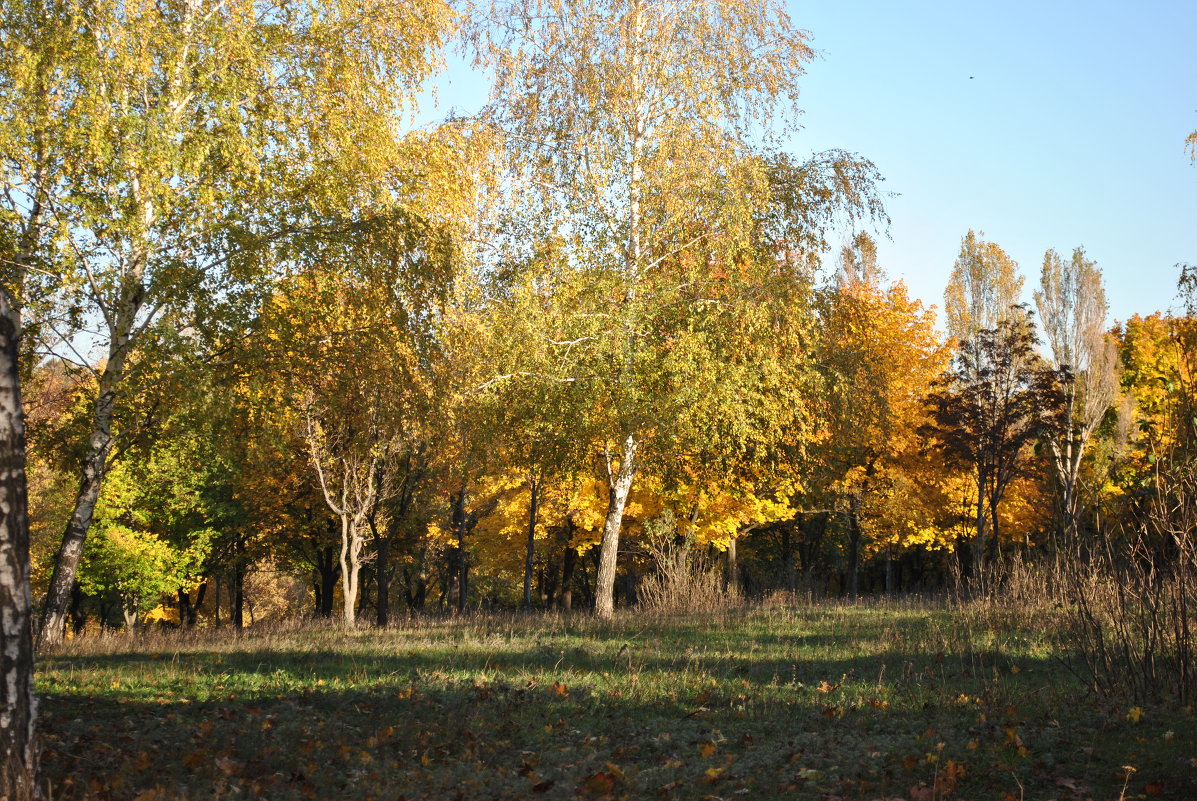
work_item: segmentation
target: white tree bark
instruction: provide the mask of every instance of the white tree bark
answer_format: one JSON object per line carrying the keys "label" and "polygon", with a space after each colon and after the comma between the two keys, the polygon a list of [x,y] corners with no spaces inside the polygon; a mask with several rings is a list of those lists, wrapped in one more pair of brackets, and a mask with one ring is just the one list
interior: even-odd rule
{"label": "white tree bark", "polygon": [[21,332],[20,314],[7,291],[0,287],[0,797],[13,801],[23,801],[37,797],[37,753],[35,733],[36,705],[33,690],[33,646],[29,578],[28,525],[25,471],[25,441],[23,411],[19,383],[18,357]]}

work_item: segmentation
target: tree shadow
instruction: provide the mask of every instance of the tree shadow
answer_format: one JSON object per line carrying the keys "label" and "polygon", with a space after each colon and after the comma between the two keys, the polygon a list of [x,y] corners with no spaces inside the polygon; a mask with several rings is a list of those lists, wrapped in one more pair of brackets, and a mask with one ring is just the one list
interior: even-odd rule
{"label": "tree shadow", "polygon": [[[42,660],[44,772],[54,785],[54,798],[147,799],[248,797],[379,799],[772,796],[861,798],[904,797],[922,782],[933,789],[948,762],[969,767],[953,780],[955,793],[989,797],[1024,787],[1029,797],[1068,797],[1057,781],[1074,780],[1096,797],[1116,797],[1123,783],[1116,769],[1141,747],[1101,729],[1109,724],[1090,704],[1061,708],[1048,660],[1021,660],[1017,675],[997,651],[965,655],[921,654],[897,650],[827,659],[797,659],[803,649],[836,645],[835,637],[745,633],[723,644],[697,628],[647,643],[622,629],[590,637],[513,638],[487,644],[441,641],[388,653],[245,641],[245,647],[151,654],[130,647],[103,654],[51,654]],[[1173,748],[1139,759],[1140,773],[1164,786],[1161,798],[1197,795],[1193,775],[1169,755],[1194,746],[1194,734],[1173,734]]]}

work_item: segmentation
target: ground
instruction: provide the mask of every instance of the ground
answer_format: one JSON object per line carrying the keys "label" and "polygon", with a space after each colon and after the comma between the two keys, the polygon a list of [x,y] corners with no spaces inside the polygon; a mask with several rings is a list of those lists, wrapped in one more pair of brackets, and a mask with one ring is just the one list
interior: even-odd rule
{"label": "ground", "polygon": [[1191,706],[1104,697],[1087,690],[1082,667],[1048,618],[1005,613],[1000,608],[906,601],[880,604],[770,604],[717,615],[642,618],[629,613],[605,624],[584,615],[487,616],[414,621],[398,628],[345,631],[333,626],[258,627],[238,636],[227,630],[79,638],[40,658],[38,673],[44,773],[51,799],[155,799],[639,799],[1042,799],[1197,798],[1197,728]]}

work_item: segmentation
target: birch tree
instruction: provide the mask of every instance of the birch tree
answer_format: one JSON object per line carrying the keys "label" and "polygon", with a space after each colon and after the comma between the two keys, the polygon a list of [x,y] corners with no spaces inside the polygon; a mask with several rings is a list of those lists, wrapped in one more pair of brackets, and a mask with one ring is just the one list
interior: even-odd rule
{"label": "birch tree", "polygon": [[[33,654],[27,497],[26,493],[24,416],[21,399],[18,358],[21,345],[21,313],[7,286],[0,286],[0,797],[21,801],[35,797],[38,770],[33,685]],[[0,249],[0,257],[13,255]]]}
{"label": "birch tree", "polygon": [[1034,296],[1044,334],[1051,356],[1052,367],[1065,379],[1062,383],[1062,406],[1058,426],[1047,437],[1059,491],[1061,529],[1066,543],[1075,544],[1078,533],[1080,513],[1079,502],[1082,461],[1093,436],[1118,394],[1117,347],[1105,334],[1107,307],[1101,273],[1095,261],[1086,258],[1084,249],[1077,247],[1067,262],[1051,249],[1045,253],[1039,289]]}
{"label": "birch tree", "polygon": [[[18,117],[41,95],[58,111],[16,147],[27,209],[44,208],[53,236],[41,238],[40,261],[54,265],[58,313],[41,320],[58,352],[96,373],[97,390],[76,503],[56,562],[42,622],[41,639],[49,644],[61,638],[66,606],[104,474],[120,431],[119,409],[147,349],[172,331],[203,332],[228,310],[238,310],[237,297],[277,250],[301,233],[314,235],[330,210],[340,219],[383,191],[396,159],[396,118],[434,64],[437,50],[453,23],[445,1],[283,4],[256,0],[174,0],[153,4],[70,1],[58,4],[16,3],[29,29],[27,63],[53,61],[54,69],[19,73],[26,83],[40,81],[40,93],[4,94],[4,117]],[[75,352],[79,342],[95,342],[95,351]]]}
{"label": "birch tree", "polygon": [[[483,61],[497,77],[488,117],[512,145],[511,186],[524,191],[522,203],[567,246],[571,288],[578,291],[569,330],[552,337],[563,359],[572,362],[589,353],[582,370],[556,379],[579,382],[592,400],[586,423],[609,499],[600,548],[596,614],[611,616],[623,511],[640,467],[685,435],[703,390],[708,404],[723,396],[739,403],[728,373],[719,384],[699,386],[700,376],[718,359],[715,330],[690,338],[685,331],[726,323],[725,313],[745,299],[756,277],[778,269],[778,250],[747,256],[759,220],[754,214],[770,202],[769,162],[759,154],[796,126],[799,79],[813,54],[806,33],[793,27],[780,2],[737,0],[544,0],[509,2],[493,2],[472,33]],[[856,187],[847,177],[821,206],[838,206]],[[863,163],[840,153],[838,175],[852,175]],[[706,423],[720,416],[708,405]]]}

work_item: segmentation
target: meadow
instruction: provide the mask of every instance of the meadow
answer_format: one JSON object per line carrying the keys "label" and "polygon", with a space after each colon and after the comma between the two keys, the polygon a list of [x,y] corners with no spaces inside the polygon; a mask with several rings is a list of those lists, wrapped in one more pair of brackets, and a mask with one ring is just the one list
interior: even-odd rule
{"label": "meadow", "polygon": [[1132,702],[1091,692],[1055,610],[1010,610],[999,604],[906,600],[855,604],[825,602],[771,603],[722,612],[646,617],[627,613],[605,623],[581,614],[486,615],[412,620],[394,628],[350,630],[312,623],[244,630],[165,631],[76,638],[40,656],[37,672],[44,775],[51,799],[408,799],[736,799],[1046,799],[1197,798],[1197,728],[1192,707]]}

